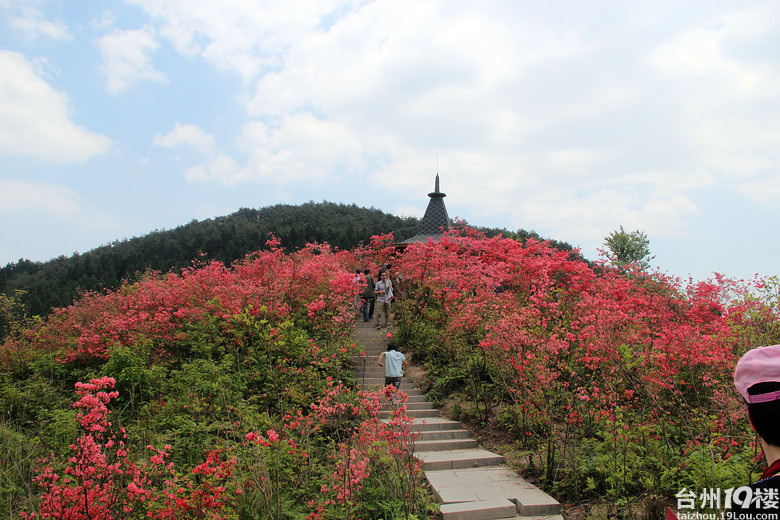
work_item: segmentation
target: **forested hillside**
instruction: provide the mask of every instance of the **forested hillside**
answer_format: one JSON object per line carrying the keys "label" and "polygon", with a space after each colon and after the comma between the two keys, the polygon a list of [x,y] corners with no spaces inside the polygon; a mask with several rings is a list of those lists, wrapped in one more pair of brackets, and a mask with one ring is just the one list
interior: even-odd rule
{"label": "forested hillside", "polygon": [[158,230],[141,237],[115,241],[85,253],[68,257],[62,256],[47,262],[35,262],[23,259],[0,268],[0,294],[12,294],[17,290],[25,291],[22,301],[30,314],[47,315],[52,308],[69,305],[80,291],[94,291],[118,287],[123,280],[135,281],[137,274],[152,270],[166,272],[172,269],[186,267],[201,254],[207,259],[220,261],[228,265],[249,253],[264,248],[270,232],[280,240],[281,246],[289,250],[297,250],[311,242],[326,242],[341,249],[349,249],[377,234],[393,232],[396,239],[403,240],[414,235],[419,224],[416,218],[400,218],[375,209],[326,202],[318,203],[311,202],[298,206],[281,204],[260,209],[242,209],[230,215],[202,221],[197,220],[170,230]]}
{"label": "forested hillside", "polygon": [[[0,268],[0,294],[14,296],[17,291],[24,291],[18,300],[29,315],[45,316],[54,308],[69,305],[79,293],[112,289],[120,286],[124,280],[132,282],[149,270],[165,272],[190,266],[194,259],[216,260],[228,265],[250,253],[264,248],[271,232],[278,238],[282,247],[289,251],[299,250],[308,243],[327,243],[344,251],[369,240],[372,236],[392,232],[396,241],[402,241],[416,234],[419,221],[413,217],[401,218],[376,209],[326,202],[310,202],[297,206],[283,204],[257,209],[244,208],[230,215],[201,221],[196,220],[171,230],[157,230],[141,237],[115,241],[82,254],[77,253],[69,257],[62,256],[46,262],[36,262],[23,259]],[[535,232],[521,229],[515,232],[497,228],[477,228],[491,238],[499,234],[524,242],[529,239],[545,240]],[[550,245],[558,250],[571,251],[573,246],[565,242],[550,240]],[[4,319],[0,311],[0,339],[5,335]],[[463,220],[455,225],[466,225]]]}

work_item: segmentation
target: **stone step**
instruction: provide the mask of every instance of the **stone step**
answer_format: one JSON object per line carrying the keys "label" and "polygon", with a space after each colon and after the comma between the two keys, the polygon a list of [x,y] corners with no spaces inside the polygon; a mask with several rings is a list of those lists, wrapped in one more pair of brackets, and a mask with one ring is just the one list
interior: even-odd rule
{"label": "stone step", "polygon": [[456,449],[447,451],[416,451],[414,456],[422,462],[424,472],[431,471],[453,469],[461,469],[490,466],[496,466],[504,463],[506,459],[502,456],[486,450],[480,449]]}
{"label": "stone step", "polygon": [[464,502],[442,505],[440,510],[441,512],[442,520],[496,520],[514,516],[517,511],[514,503],[506,499],[494,499],[496,500],[473,502]]}
{"label": "stone step", "polygon": [[[424,395],[422,391],[418,388],[409,386],[406,386],[402,383],[400,391],[410,396],[419,396]],[[385,385],[377,385],[360,385],[360,389],[365,392],[369,392],[383,389]]]}
{"label": "stone step", "polygon": [[[440,502],[442,520],[563,520],[558,502],[526,481],[505,465],[505,457],[477,447],[477,442],[461,423],[440,416],[413,380],[404,377],[400,390],[408,396],[404,406],[412,421],[409,428],[415,435],[406,438],[416,458],[420,460],[431,488]],[[375,364],[387,344],[386,331],[372,331],[374,323],[362,323],[359,318],[357,326],[367,343],[365,355],[353,357],[353,369],[361,389],[371,392],[384,388],[384,368]],[[381,421],[389,423],[388,417],[395,407],[389,404],[381,413]],[[401,425],[399,431],[407,431],[407,425]]]}
{"label": "stone step", "polygon": [[[421,418],[414,418],[411,426],[411,430],[417,432],[426,432],[435,431],[440,432],[444,431],[461,430],[462,426],[461,423],[443,417]],[[383,422],[390,422],[386,419],[382,419]]]}
{"label": "stone step", "polygon": [[[384,378],[380,379],[376,378],[374,379],[358,380],[359,388],[364,391],[372,391],[384,389],[387,385],[384,385]],[[402,381],[399,390],[408,395],[414,395],[416,396],[425,395],[413,381]]]}
{"label": "stone step", "polygon": [[[433,410],[434,408],[433,404],[429,402],[425,401],[413,401],[407,400],[404,404],[406,405],[407,411],[412,410]],[[384,406],[383,410],[389,410],[393,408],[393,405],[388,404]]]}
{"label": "stone step", "polygon": [[[384,372],[378,372],[374,373],[355,373],[355,379],[360,382],[367,382],[384,386],[385,376]],[[401,382],[406,382],[409,384],[414,384],[411,380],[407,378],[403,378]]]}
{"label": "stone step", "polygon": [[471,437],[470,432],[464,429],[452,429],[454,430],[426,431],[418,432],[418,441],[450,440],[457,439],[466,439]]}
{"label": "stone step", "polygon": [[[384,372],[378,372],[374,373],[365,373],[367,374],[359,373],[354,374],[357,381],[364,382],[362,381],[378,384],[384,386],[384,380],[385,376]],[[407,383],[412,384],[412,381],[407,379]]]}
{"label": "stone step", "polygon": [[355,373],[357,379],[368,378],[385,378],[385,370],[378,366],[376,370],[372,369],[368,369],[364,371],[362,370],[356,370]]}
{"label": "stone step", "polygon": [[419,437],[415,442],[415,452],[430,451],[441,451],[459,449],[477,448],[479,446],[477,440],[472,438],[446,439],[430,440],[432,439],[420,440]]}
{"label": "stone step", "polygon": [[516,504],[518,513],[524,517],[533,516],[560,515],[560,503],[546,493],[535,487],[505,465],[496,467],[487,467],[426,471],[426,477],[439,501],[445,504],[464,501],[482,501],[502,498],[510,500]]}
{"label": "stone step", "polygon": [[[414,403],[429,403],[428,399],[426,398],[428,397],[421,393],[418,395],[413,395],[407,394],[407,398],[406,402],[409,404]],[[405,390],[404,393],[406,393]]]}
{"label": "stone step", "polygon": [[[427,409],[421,410],[407,409],[406,414],[407,416],[415,418],[432,418],[439,417],[439,411],[436,409]],[[392,410],[382,410],[379,415],[380,419],[384,419],[388,418],[393,414]]]}
{"label": "stone step", "polygon": [[[369,386],[380,389],[386,387],[384,376],[380,377],[376,377],[356,378],[357,382],[360,386]],[[417,395],[422,395],[422,394],[417,383],[410,379],[403,378],[400,384],[400,391],[407,393],[411,390],[418,390]]]}
{"label": "stone step", "polygon": [[[380,376],[366,377],[358,377],[357,379],[363,384],[376,385],[381,387],[385,387],[384,381],[385,383],[384,375]],[[402,382],[403,384],[403,379]]]}

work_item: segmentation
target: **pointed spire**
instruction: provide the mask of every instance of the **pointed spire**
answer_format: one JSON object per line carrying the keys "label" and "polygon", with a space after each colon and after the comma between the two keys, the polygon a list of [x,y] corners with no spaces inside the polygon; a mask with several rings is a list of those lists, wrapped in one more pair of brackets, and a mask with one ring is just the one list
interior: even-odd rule
{"label": "pointed spire", "polygon": [[432,238],[434,241],[438,241],[445,232],[450,229],[450,222],[443,199],[447,195],[440,191],[439,176],[437,172],[435,180],[435,191],[427,195],[431,198],[425,213],[419,225],[417,234],[403,243],[422,242]]}
{"label": "pointed spire", "polygon": [[444,197],[447,195],[441,192],[440,193],[440,188],[439,175],[437,172],[435,179],[435,191],[427,195],[432,198],[435,197]]}

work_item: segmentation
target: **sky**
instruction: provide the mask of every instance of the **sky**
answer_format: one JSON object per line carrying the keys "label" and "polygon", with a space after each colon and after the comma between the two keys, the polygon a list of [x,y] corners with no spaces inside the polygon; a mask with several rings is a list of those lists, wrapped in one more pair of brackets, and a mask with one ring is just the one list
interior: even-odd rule
{"label": "sky", "polygon": [[111,242],[251,208],[328,201],[372,207],[400,216],[423,216],[438,171],[449,215],[479,226],[529,230],[579,247],[586,258],[597,260],[605,238],[619,228],[643,231],[650,240],[654,269],[685,279],[705,280],[719,273],[736,279],[780,275],[780,2],[702,0],[606,1],[264,0],[0,0],[0,266],[23,258],[38,261],[89,250]]}

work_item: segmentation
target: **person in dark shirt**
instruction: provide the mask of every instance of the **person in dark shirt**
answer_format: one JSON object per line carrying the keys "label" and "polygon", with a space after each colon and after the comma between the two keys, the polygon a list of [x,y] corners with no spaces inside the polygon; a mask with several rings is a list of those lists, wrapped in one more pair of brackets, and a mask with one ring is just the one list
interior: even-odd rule
{"label": "person in dark shirt", "polygon": [[373,319],[376,298],[375,295],[375,279],[371,274],[369,269],[364,269],[364,275],[366,283],[365,287],[361,295],[363,307],[363,314],[364,322],[367,322]]}

